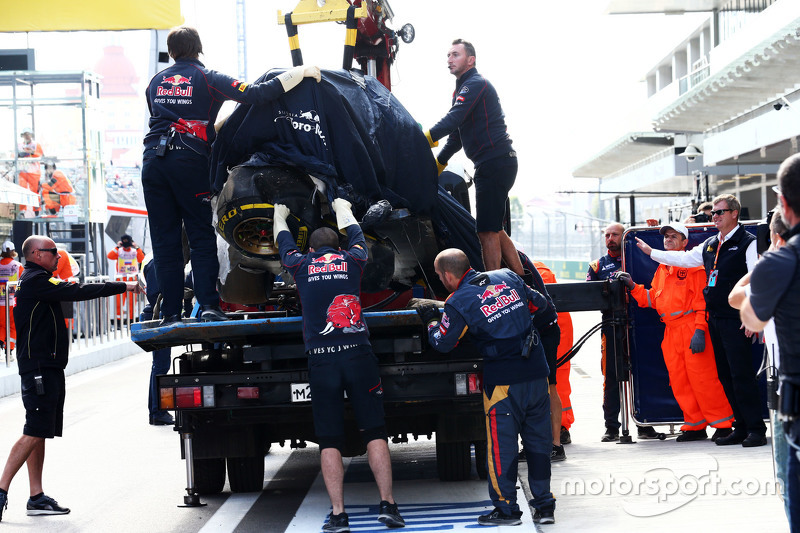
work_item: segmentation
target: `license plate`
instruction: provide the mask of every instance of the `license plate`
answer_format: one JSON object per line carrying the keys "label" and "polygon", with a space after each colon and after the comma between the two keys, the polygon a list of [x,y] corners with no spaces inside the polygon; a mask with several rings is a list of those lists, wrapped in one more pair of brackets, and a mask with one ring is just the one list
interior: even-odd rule
{"label": "license plate", "polygon": [[311,401],[311,391],[309,383],[291,383],[291,402],[306,402]]}

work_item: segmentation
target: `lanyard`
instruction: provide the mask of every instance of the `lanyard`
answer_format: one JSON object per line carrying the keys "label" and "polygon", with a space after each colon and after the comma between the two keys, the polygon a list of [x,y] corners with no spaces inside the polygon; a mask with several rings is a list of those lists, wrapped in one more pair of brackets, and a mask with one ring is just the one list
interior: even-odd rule
{"label": "lanyard", "polygon": [[715,257],[713,269],[716,270],[717,263],[720,250],[723,243],[723,242],[720,236],[718,246]]}

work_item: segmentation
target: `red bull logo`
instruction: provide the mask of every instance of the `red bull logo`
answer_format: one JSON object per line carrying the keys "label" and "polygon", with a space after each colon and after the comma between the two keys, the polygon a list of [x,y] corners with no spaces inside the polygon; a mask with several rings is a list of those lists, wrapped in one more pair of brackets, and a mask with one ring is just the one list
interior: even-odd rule
{"label": "red bull logo", "polygon": [[347,272],[347,263],[343,262],[345,258],[344,254],[334,253],[327,253],[312,259],[308,267],[308,275],[315,274],[335,272]]}
{"label": "red bull logo", "polygon": [[520,302],[520,297],[515,289],[511,289],[510,294],[501,294],[497,295],[494,303],[483,305],[480,308],[485,317],[487,317],[516,302]]}
{"label": "red bull logo", "polygon": [[[177,96],[190,97],[192,96],[193,88],[191,85],[192,77],[185,77],[178,74],[171,76],[163,76],[161,84],[168,84],[172,87],[167,88],[160,86],[156,88],[156,96]],[[183,85],[189,85],[185,88],[180,87]]]}
{"label": "red bull logo", "polygon": [[325,328],[319,334],[326,335],[338,329],[342,330],[346,333],[353,333],[363,331],[365,326],[361,318],[361,307],[360,302],[357,296],[349,294],[343,294],[335,297],[327,309],[326,319],[327,323]]}
{"label": "red bull logo", "polygon": [[487,286],[484,291],[477,296],[481,299],[481,303],[483,303],[489,298],[495,298],[506,289],[509,287],[505,282],[500,282],[502,283]]}

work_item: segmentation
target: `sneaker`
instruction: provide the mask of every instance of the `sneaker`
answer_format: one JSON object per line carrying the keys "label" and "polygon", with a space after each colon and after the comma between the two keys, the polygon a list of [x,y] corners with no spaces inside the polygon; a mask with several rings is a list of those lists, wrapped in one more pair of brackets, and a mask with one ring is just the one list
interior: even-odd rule
{"label": "sneaker", "polygon": [[561,426],[560,435],[560,441],[561,445],[570,444],[571,444],[571,436],[569,430],[563,426]]}
{"label": "sneaker", "polygon": [[5,509],[7,509],[8,500],[7,493],[0,493],[0,521],[2,521],[2,516],[4,508]]}
{"label": "sneaker", "polygon": [[700,430],[688,430],[681,432],[676,439],[676,442],[680,442],[697,441],[709,438],[705,429]]}
{"label": "sneaker", "polygon": [[43,494],[35,500],[29,498],[27,502],[27,516],[48,515],[53,515],[68,514],[71,509],[60,507],[57,502],[57,501],[50,497]]}
{"label": "sneaker", "polygon": [[550,456],[550,462],[557,462],[566,460],[566,456],[563,444],[559,446],[553,445],[552,450]]}
{"label": "sneaker", "polygon": [[613,442],[619,440],[619,430],[612,428],[607,428],[604,434],[601,439],[601,442]]}
{"label": "sneaker", "polygon": [[642,426],[638,428],[638,438],[643,440],[656,439],[660,439],[659,435],[652,426]]}
{"label": "sneaker", "polygon": [[550,524],[555,523],[554,514],[555,506],[550,506],[543,508],[535,510],[533,518],[534,523],[541,524]]}
{"label": "sneaker", "polygon": [[405,526],[404,520],[400,514],[396,503],[390,503],[387,501],[381,501],[378,519],[382,523],[387,527],[392,528],[400,528]]}
{"label": "sneaker", "polygon": [[521,525],[522,521],[521,522],[522,511],[517,511],[511,515],[505,514],[500,508],[495,508],[491,513],[479,516],[477,520],[479,525],[492,526],[498,526],[502,525],[511,526]]}
{"label": "sneaker", "polygon": [[350,532],[348,515],[344,512],[337,515],[330,514],[328,520],[322,528],[322,531],[328,533],[346,533]]}

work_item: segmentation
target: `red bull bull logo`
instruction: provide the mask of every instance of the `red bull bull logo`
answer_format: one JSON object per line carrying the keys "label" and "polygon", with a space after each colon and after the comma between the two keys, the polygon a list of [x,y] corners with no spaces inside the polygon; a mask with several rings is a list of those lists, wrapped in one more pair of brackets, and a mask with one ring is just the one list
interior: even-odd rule
{"label": "red bull bull logo", "polygon": [[[171,76],[163,76],[161,84],[168,84],[172,87],[167,88],[160,86],[156,88],[156,96],[179,96],[190,97],[192,96],[193,88],[191,84],[192,77],[185,77],[178,74]],[[183,85],[189,85],[185,88],[180,87]]]}
{"label": "red bull bull logo", "polygon": [[342,254],[336,253],[327,253],[312,259],[308,267],[308,274],[310,275],[315,274],[337,272],[347,272],[347,263],[343,261],[346,257]]}
{"label": "red bull bull logo", "polygon": [[363,331],[365,326],[361,318],[361,308],[360,301],[357,296],[349,294],[343,294],[335,297],[327,309],[326,320],[326,326],[319,334],[326,335],[338,329],[342,330],[346,333],[353,333]]}
{"label": "red bull bull logo", "polygon": [[487,286],[483,292],[477,296],[481,299],[481,303],[483,303],[489,298],[494,298],[508,288],[508,285],[504,282],[500,282],[502,283]]}

